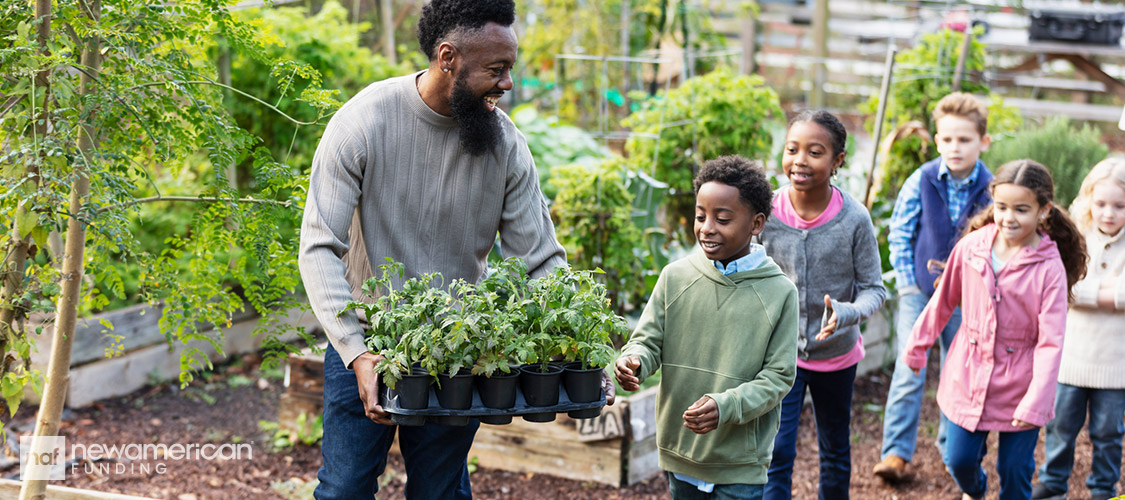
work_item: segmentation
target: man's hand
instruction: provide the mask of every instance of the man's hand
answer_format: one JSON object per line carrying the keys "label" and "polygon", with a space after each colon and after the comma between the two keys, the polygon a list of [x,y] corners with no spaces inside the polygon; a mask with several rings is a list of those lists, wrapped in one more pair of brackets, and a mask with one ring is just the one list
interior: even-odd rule
{"label": "man's hand", "polygon": [[616,387],[612,379],[604,369],[602,372],[602,388],[606,395],[606,404],[612,406],[615,401]]}
{"label": "man's hand", "polygon": [[717,404],[714,400],[704,395],[683,413],[684,426],[693,432],[700,434],[705,434],[716,429],[718,424],[719,416]]}
{"label": "man's hand", "polygon": [[623,356],[618,359],[615,366],[615,376],[617,381],[625,391],[635,391],[639,389],[640,379],[635,375],[640,366],[639,356],[635,355]]}
{"label": "man's hand", "polygon": [[379,403],[378,397],[380,384],[379,375],[374,371],[374,367],[385,358],[384,357],[370,352],[364,352],[352,362],[352,367],[356,376],[359,394],[364,406],[366,416],[376,423],[387,425],[393,425],[388,415]]}

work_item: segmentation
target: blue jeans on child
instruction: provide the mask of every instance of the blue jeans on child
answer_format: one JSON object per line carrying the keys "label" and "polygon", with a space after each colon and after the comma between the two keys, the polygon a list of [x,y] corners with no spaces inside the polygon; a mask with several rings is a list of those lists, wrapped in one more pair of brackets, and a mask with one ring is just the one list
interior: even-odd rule
{"label": "blue jeans on child", "polygon": [[399,432],[399,443],[408,477],[404,495],[411,500],[468,500],[472,498],[466,457],[480,422],[471,419],[468,426],[458,427],[429,424],[421,426],[388,426],[375,423],[366,417],[354,373],[346,368],[337,352],[330,345],[325,353],[324,370],[324,398],[322,451],[323,465],[316,474],[319,481],[313,496],[319,500],[372,500],[378,488],[377,479],[385,470],[388,452],[397,428]]}
{"label": "blue jeans on child", "polygon": [[1039,479],[1042,484],[1056,491],[1067,491],[1075,454],[1075,440],[1086,421],[1088,409],[1089,417],[1089,435],[1093,446],[1092,469],[1086,483],[1091,493],[1106,493],[1112,496],[1116,494],[1115,485],[1119,479],[1122,457],[1122,440],[1125,435],[1125,390],[1083,388],[1059,383],[1055,403],[1055,418],[1047,424],[1045,442],[1046,461],[1040,468]]}
{"label": "blue jeans on child", "polygon": [[[894,455],[911,462],[916,449],[918,429],[926,376],[926,367],[916,376],[906,363],[897,362],[907,347],[915,323],[920,316],[930,297],[924,294],[915,292],[899,296],[895,327],[896,347],[898,353],[885,407],[881,459]],[[957,308],[940,334],[940,359],[943,364],[948,349],[961,323],[961,312]],[[943,414],[939,419],[938,438],[939,449],[945,440],[946,419]]]}
{"label": "blue jeans on child", "polygon": [[818,498],[822,500],[848,499],[849,493],[851,468],[850,455],[850,424],[852,397],[857,364],[845,369],[832,372],[818,372],[798,368],[794,385],[782,402],[779,431],[775,439],[773,455],[764,497],[769,500],[789,500],[792,495],[792,473],[797,451],[797,434],[801,412],[807,387],[811,393],[818,438],[820,478]]}
{"label": "blue jeans on child", "polygon": [[741,484],[716,484],[710,493],[701,492],[697,486],[677,479],[671,473],[665,472],[665,476],[669,484],[669,490],[673,500],[761,500],[763,493],[763,485]]}
{"label": "blue jeans on child", "polygon": [[[997,470],[1000,480],[999,500],[1030,500],[1032,492],[1032,479],[1035,469],[1034,451],[1038,441],[1039,427],[1022,431],[1008,432],[998,432]],[[943,461],[958,487],[965,493],[974,498],[984,498],[987,488],[987,476],[981,465],[983,459],[987,451],[987,438],[990,431],[981,431],[971,432],[953,423],[948,423],[946,430],[946,441],[943,453]]]}

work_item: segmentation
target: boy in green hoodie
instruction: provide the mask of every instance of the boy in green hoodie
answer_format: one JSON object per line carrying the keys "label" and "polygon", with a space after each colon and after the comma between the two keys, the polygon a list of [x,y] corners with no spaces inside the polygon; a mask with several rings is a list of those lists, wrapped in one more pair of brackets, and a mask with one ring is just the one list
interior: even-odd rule
{"label": "boy in green hoodie", "polygon": [[799,307],[797,289],[759,245],[751,243],[751,238],[761,232],[771,211],[772,190],[760,164],[737,156],[725,156],[706,162],[694,181],[696,208],[694,231],[699,247],[689,256],[665,266],[635,330],[614,367],[616,378],[624,390],[637,390],[641,381],[663,367],[657,406],[657,436],[660,466],[666,471],[672,497],[677,500],[700,499],[761,499],[779,421],[780,403],[795,381]]}

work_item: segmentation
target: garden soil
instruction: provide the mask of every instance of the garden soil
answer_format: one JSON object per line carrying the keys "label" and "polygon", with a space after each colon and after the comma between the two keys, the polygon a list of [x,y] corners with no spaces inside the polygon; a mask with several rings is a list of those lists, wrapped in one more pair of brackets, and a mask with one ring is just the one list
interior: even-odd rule
{"label": "garden soil", "polygon": [[[318,447],[299,445],[272,450],[273,432],[262,429],[261,422],[277,421],[279,399],[283,389],[276,370],[271,374],[259,370],[256,357],[248,356],[190,384],[185,390],[169,384],[154,385],[125,397],[103,401],[90,407],[66,411],[60,432],[69,443],[99,444],[132,443],[182,443],[249,444],[253,460],[129,460],[124,457],[109,457],[95,462],[69,457],[67,478],[62,484],[67,486],[172,500],[310,498],[321,459]],[[961,498],[941,463],[935,445],[937,409],[933,399],[936,377],[930,376],[917,453],[910,478],[897,485],[887,485],[869,473],[879,458],[883,405],[890,376],[879,373],[857,379],[852,423],[853,463],[851,497],[858,500],[889,499],[948,499]],[[664,478],[659,476],[624,489],[594,483],[480,468],[471,475],[475,499],[568,500],[662,500],[670,498]],[[802,416],[794,478],[794,499],[816,499],[817,478],[816,438],[808,405]],[[386,473],[380,479],[379,499],[402,500],[406,477],[400,457],[392,456]],[[1083,481],[1090,468],[1091,447],[1084,430],[1079,440],[1076,471],[1071,480],[1072,500],[1089,498]],[[14,435],[30,433],[36,408],[26,404],[9,425],[9,449],[17,442]],[[993,435],[985,462],[989,475],[989,499],[997,498],[998,479],[994,472],[996,439]],[[18,473],[18,465],[0,457],[0,475],[14,478]],[[1042,436],[1036,455],[1038,464],[1043,460]]]}

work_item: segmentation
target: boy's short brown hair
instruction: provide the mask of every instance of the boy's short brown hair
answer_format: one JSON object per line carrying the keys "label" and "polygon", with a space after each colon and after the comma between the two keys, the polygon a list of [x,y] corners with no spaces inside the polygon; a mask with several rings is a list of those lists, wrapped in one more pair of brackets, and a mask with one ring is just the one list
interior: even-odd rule
{"label": "boy's short brown hair", "polygon": [[943,116],[952,115],[966,119],[975,123],[979,134],[983,137],[987,132],[987,121],[988,109],[981,101],[971,94],[960,92],[955,92],[947,95],[940,100],[935,107],[932,115],[935,125]]}

